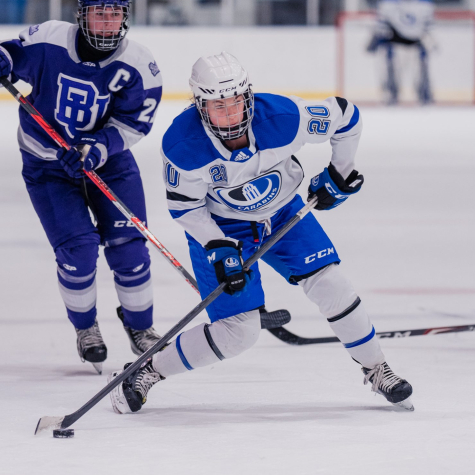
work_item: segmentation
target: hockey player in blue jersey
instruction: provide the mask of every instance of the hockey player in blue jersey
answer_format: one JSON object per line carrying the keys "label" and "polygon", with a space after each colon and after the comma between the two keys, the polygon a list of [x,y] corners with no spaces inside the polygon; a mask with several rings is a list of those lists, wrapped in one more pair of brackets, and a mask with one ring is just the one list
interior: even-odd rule
{"label": "hockey player in blue jersey", "polygon": [[[293,155],[306,143],[322,143],[330,139],[333,152],[329,166],[309,183],[309,199],[318,196],[317,210],[333,209],[358,192],[363,184],[363,177],[354,168],[354,160],[362,126],[359,109],[345,99],[334,97],[321,101],[306,101],[297,97],[286,97],[269,94],[253,94],[247,73],[232,55],[224,52],[220,55],[200,58],[194,65],[190,82],[196,102],[176,118],[164,136],[162,149],[168,204],[172,217],[186,230],[193,266],[203,298],[221,283],[226,282],[225,292],[206,308],[212,324],[202,324],[184,332],[162,351],[158,353],[111,392],[112,406],[117,413],[136,412],[141,408],[152,385],[167,377],[212,364],[236,356],[252,346],[257,340],[260,328],[258,307],[264,303],[264,296],[257,262],[245,273],[241,263],[303,207],[303,200],[296,192],[304,176],[301,165]],[[387,364],[372,325],[360,299],[339,269],[340,260],[334,246],[313,215],[309,213],[261,258],[292,284],[300,286],[309,299],[317,305],[352,358],[360,364],[365,375],[364,383],[371,382],[373,391],[383,395],[389,402],[411,409],[411,384],[394,374]]]}
{"label": "hockey player in blue jersey", "polygon": [[[82,169],[95,170],[142,221],[146,220],[145,200],[140,174],[130,148],[150,132],[162,93],[162,79],[157,65],[147,48],[125,38],[129,25],[130,0],[80,0],[78,5],[77,24],[53,21],[34,26],[20,33],[19,39],[2,42],[0,46],[0,76],[9,76],[13,82],[22,79],[32,86],[30,101],[73,147],[68,151],[58,149],[55,143],[27,113],[20,109],[19,145],[23,160],[23,175],[31,200],[55,253],[60,292],[65,304],[68,316],[77,331],[77,348],[81,359],[92,362],[99,371],[108,353],[96,320],[96,262],[100,243],[105,247],[105,256],[113,273],[125,327],[134,353],[141,354],[160,338],[153,329],[153,299],[149,253],[143,237],[134,227],[130,227],[122,216],[96,186],[85,177]],[[89,210],[94,214],[96,224],[92,223]]]}

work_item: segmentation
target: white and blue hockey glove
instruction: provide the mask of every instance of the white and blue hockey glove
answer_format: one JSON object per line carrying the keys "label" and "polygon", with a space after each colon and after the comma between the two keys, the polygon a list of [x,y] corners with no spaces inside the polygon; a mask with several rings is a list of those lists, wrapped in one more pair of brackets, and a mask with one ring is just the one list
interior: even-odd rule
{"label": "white and blue hockey glove", "polygon": [[321,210],[329,210],[341,204],[350,196],[358,192],[361,188],[364,182],[364,177],[355,170],[353,170],[345,181],[331,162],[328,167],[321,173],[312,179],[308,191],[308,202],[316,195],[318,198],[318,202],[314,209]]}
{"label": "white and blue hockey glove", "polygon": [[209,264],[214,266],[217,279],[219,283],[228,283],[223,292],[236,297],[241,295],[245,290],[246,284],[253,279],[253,272],[250,270],[246,273],[243,268],[242,251],[242,243],[240,240],[238,244],[228,240],[211,240],[205,247]]}
{"label": "white and blue hockey glove", "polygon": [[9,77],[12,71],[13,67],[13,65],[11,57],[6,49],[0,46],[0,77]]}
{"label": "white and blue hockey glove", "polygon": [[103,155],[98,145],[98,141],[92,137],[88,136],[83,136],[76,145],[68,150],[62,148],[58,150],[57,157],[60,163],[71,178],[79,178],[84,177],[83,170],[89,171],[94,170],[106,161],[102,159]]}

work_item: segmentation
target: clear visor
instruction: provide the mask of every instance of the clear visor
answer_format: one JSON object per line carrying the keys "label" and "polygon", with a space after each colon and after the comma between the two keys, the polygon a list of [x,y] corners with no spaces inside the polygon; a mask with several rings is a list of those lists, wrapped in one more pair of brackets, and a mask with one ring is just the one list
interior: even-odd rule
{"label": "clear visor", "polygon": [[79,9],[78,14],[78,22],[81,29],[88,42],[96,49],[102,51],[108,51],[115,50],[128,32],[129,7],[106,5],[98,5],[96,6],[86,6]]}
{"label": "clear visor", "polygon": [[232,140],[240,137],[244,135],[248,129],[253,118],[254,112],[254,96],[250,87],[243,94],[225,99],[208,100],[203,100],[199,97],[194,100],[202,119],[210,131],[221,140]]}

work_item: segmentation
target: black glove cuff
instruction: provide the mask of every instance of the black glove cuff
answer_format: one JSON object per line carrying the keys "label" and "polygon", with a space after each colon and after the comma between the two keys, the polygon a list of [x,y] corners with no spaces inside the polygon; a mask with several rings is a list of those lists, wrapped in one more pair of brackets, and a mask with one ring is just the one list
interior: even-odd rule
{"label": "black glove cuff", "polygon": [[205,245],[205,249],[208,251],[212,249],[214,249],[226,247],[231,247],[241,252],[243,243],[240,240],[237,245],[234,241],[231,241],[222,239],[218,240],[214,240],[210,241]]}
{"label": "black glove cuff", "polygon": [[346,185],[345,181],[342,176],[337,170],[333,163],[330,163],[328,167],[328,171],[331,178],[341,191],[344,191],[344,189]]}
{"label": "black glove cuff", "polygon": [[[347,193],[353,193],[359,189],[363,185],[364,179],[362,175],[359,175],[359,172],[357,170],[353,170],[345,181],[342,176],[336,169],[334,165],[331,162],[328,167],[328,171],[331,178],[338,187],[340,191]],[[361,182],[357,187],[353,188],[349,186],[356,178],[360,178]]]}

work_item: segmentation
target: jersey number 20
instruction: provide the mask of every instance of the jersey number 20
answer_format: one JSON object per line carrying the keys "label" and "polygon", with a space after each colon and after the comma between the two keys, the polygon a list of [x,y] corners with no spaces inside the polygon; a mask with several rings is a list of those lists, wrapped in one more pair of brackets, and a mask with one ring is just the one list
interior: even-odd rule
{"label": "jersey number 20", "polygon": [[308,133],[310,134],[327,135],[331,122],[330,120],[326,120],[330,115],[328,108],[323,106],[309,106],[305,108],[309,114],[313,117],[308,124]]}

